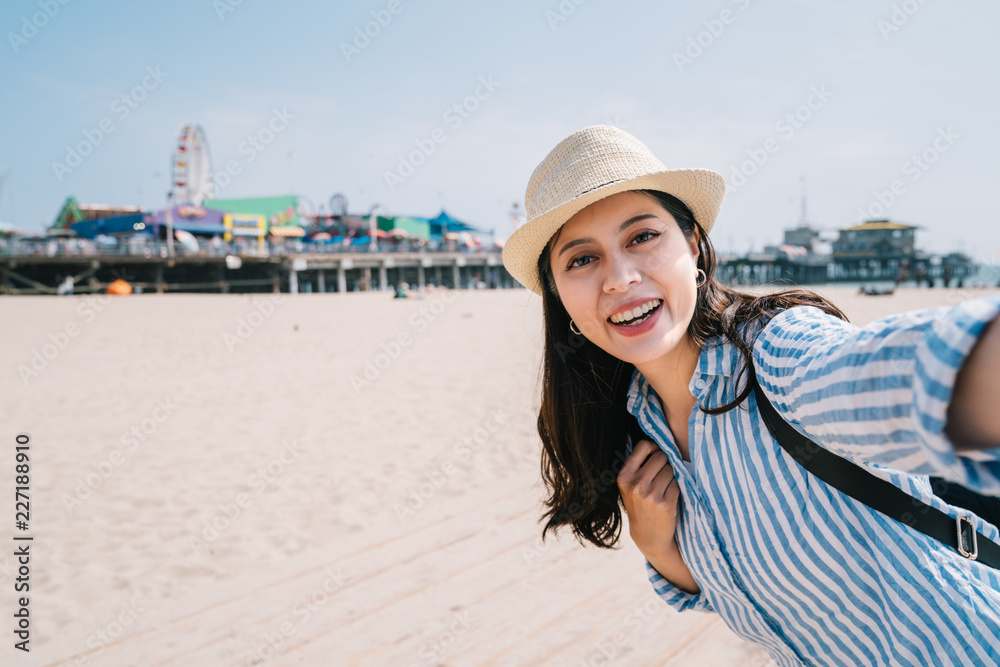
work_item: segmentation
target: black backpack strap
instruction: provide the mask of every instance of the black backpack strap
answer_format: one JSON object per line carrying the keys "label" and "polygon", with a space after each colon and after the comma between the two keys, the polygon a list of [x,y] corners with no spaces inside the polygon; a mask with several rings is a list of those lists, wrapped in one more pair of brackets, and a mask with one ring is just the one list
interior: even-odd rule
{"label": "black backpack strap", "polygon": [[957,551],[960,555],[1000,570],[1000,546],[976,531],[973,524],[966,517],[954,518],[908,494],[889,482],[874,475],[862,467],[823,448],[798,432],[781,417],[765,395],[756,378],[754,370],[750,369],[749,374],[760,413],[769,432],[785,451],[810,473],[834,488],[891,518],[901,522]]}
{"label": "black backpack strap", "polygon": [[963,486],[939,477],[931,476],[930,480],[933,491],[935,495],[945,500],[948,504],[964,508],[968,510],[996,526],[1000,526],[1000,496],[990,496],[981,494]]}

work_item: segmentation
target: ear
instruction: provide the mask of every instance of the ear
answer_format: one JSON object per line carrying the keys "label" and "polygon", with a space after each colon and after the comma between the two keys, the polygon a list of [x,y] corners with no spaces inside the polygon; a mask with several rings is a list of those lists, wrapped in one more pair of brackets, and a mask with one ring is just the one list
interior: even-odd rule
{"label": "ear", "polygon": [[686,239],[691,250],[696,267],[697,266],[700,255],[699,245],[700,233],[696,226],[693,234],[690,238]]}

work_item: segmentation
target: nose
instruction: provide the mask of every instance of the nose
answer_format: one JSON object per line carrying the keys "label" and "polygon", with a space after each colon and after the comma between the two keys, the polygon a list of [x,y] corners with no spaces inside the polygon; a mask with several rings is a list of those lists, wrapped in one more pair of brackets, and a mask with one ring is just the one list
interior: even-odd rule
{"label": "nose", "polygon": [[626,292],[632,284],[641,282],[641,274],[636,266],[627,256],[609,255],[606,259],[604,265],[606,272],[604,278],[604,289],[605,293],[620,292]]}

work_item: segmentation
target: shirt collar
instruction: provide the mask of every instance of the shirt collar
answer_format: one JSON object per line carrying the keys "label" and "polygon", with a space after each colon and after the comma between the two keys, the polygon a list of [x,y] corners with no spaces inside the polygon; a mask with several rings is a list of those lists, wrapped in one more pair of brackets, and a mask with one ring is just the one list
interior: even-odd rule
{"label": "shirt collar", "polygon": [[[698,363],[688,385],[691,393],[700,402],[709,391],[715,376],[732,377],[739,361],[740,354],[736,346],[723,337],[717,336],[709,340],[701,350]],[[628,391],[627,408],[630,413],[638,417],[643,407],[649,403],[648,399],[650,390],[655,392],[638,369],[634,369]]]}

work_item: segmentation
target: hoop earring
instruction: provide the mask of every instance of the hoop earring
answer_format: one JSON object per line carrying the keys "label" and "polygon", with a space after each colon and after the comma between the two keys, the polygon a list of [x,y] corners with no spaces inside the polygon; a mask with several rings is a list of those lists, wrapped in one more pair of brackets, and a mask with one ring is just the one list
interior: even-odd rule
{"label": "hoop earring", "polygon": [[702,268],[698,268],[696,274],[701,274],[702,278],[701,282],[697,282],[697,276],[696,279],[696,287],[699,288],[703,286],[707,281],[707,275]]}
{"label": "hoop earring", "polygon": [[569,326],[571,332],[577,335],[582,335],[581,331],[575,328],[575,324],[571,318]]}

